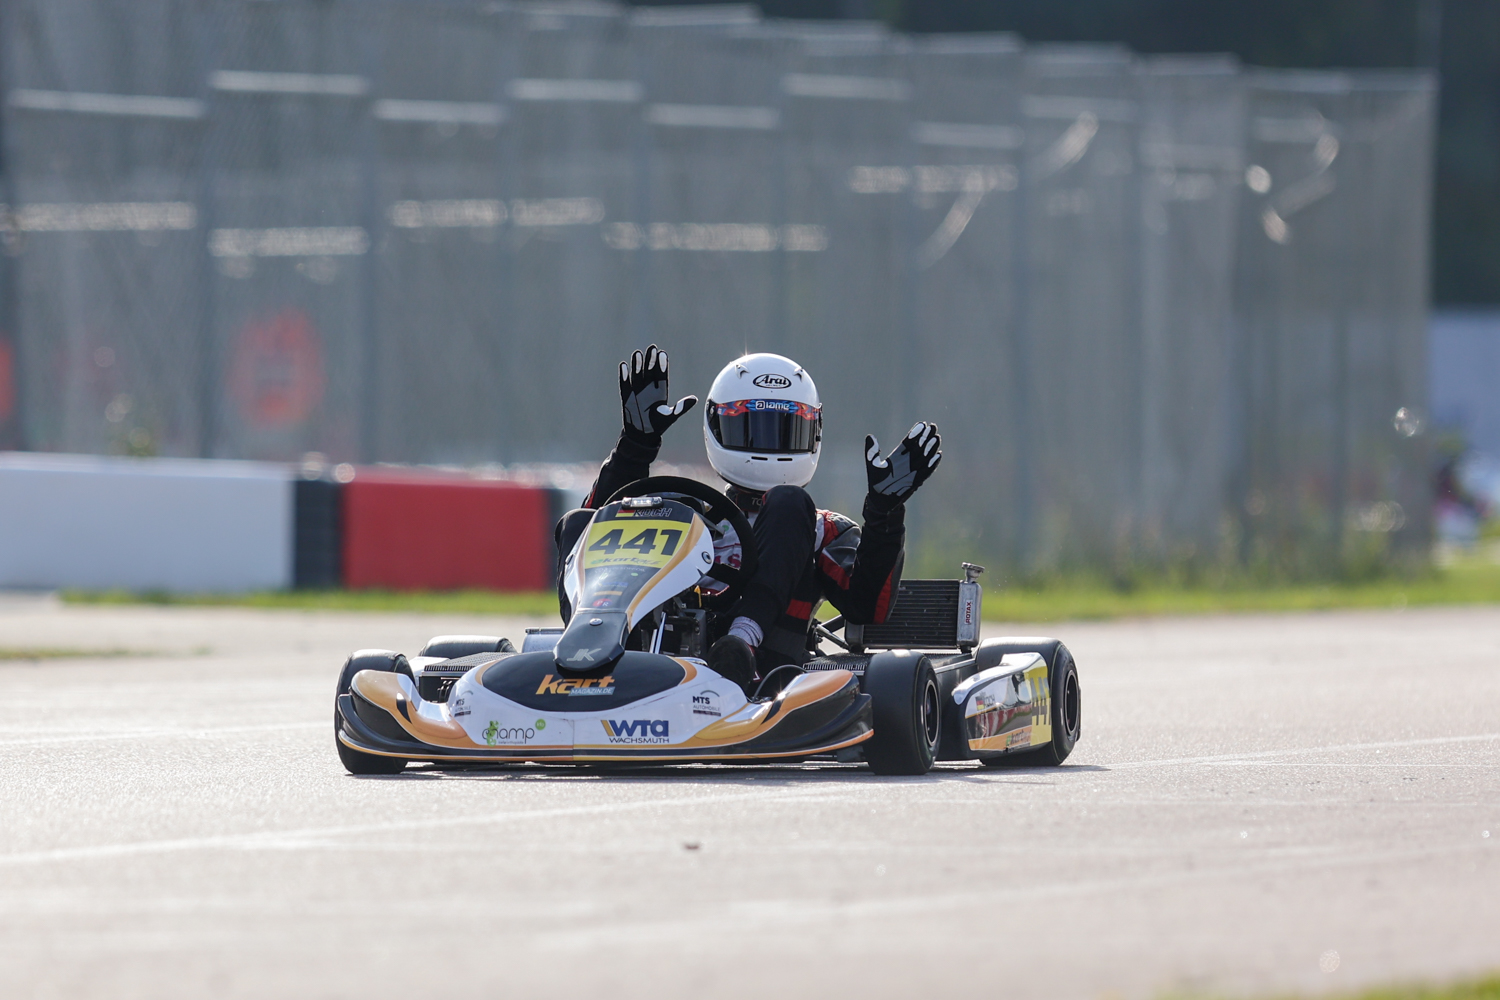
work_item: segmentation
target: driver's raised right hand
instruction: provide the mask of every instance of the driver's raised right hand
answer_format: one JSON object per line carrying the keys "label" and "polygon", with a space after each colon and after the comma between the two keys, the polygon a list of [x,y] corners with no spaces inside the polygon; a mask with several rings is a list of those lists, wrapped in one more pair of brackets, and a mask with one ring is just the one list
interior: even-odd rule
{"label": "driver's raised right hand", "polygon": [[659,445],[662,433],[698,402],[697,396],[685,396],[674,404],[669,402],[667,353],[653,344],[645,352],[635,351],[630,360],[620,364],[619,372],[624,426],[626,434],[653,445]]}

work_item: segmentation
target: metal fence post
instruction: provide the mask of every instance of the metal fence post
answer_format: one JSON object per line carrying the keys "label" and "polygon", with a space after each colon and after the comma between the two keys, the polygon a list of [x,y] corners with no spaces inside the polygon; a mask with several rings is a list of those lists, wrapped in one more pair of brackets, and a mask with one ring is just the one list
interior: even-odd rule
{"label": "metal fence post", "polygon": [[219,66],[224,30],[221,3],[210,3],[205,8],[200,25],[198,75],[204,110],[204,122],[200,134],[201,149],[196,208],[198,249],[197,266],[199,275],[197,338],[198,358],[197,403],[198,416],[196,452],[199,457],[213,457],[217,443],[220,385],[220,360],[217,341],[216,276],[211,244],[216,214],[219,143],[217,120],[220,106],[210,81]]}
{"label": "metal fence post", "polygon": [[359,458],[367,463],[381,459],[379,424],[381,414],[382,376],[379,312],[378,308],[380,260],[384,241],[384,222],[380,207],[380,174],[379,125],[374,112],[376,96],[381,90],[381,46],[384,9],[380,6],[362,26],[361,54],[369,87],[364,98],[365,105],[360,136],[361,221],[368,236],[368,246],[360,272],[359,324],[360,348]]}
{"label": "metal fence post", "polygon": [[10,143],[9,116],[11,44],[16,4],[0,4],[0,201],[4,215],[0,219],[0,365],[5,369],[0,371],[0,393],[9,394],[9,414],[0,413],[0,448],[22,450],[27,447],[25,428],[25,380],[21,374],[23,364],[19,326],[21,315],[18,299],[19,283],[17,275],[22,238],[16,213],[18,208],[13,153]]}
{"label": "metal fence post", "polygon": [[1030,298],[1031,265],[1030,258],[1030,165],[1024,141],[1017,156],[1017,184],[1015,192],[1015,224],[1012,228],[1014,280],[1013,331],[1010,348],[1014,390],[1012,394],[1012,431],[1015,441],[1014,464],[1016,507],[1013,520],[1015,536],[1013,555],[1017,569],[1023,573],[1031,570],[1036,551],[1033,545],[1035,497],[1031,461],[1035,449],[1031,413],[1033,407]]}

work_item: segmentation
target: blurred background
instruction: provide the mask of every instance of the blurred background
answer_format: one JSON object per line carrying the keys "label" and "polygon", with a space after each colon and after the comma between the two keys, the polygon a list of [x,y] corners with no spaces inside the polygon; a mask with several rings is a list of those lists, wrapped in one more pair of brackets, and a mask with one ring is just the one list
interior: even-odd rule
{"label": "blurred background", "polygon": [[[946,464],[913,506],[913,562],[925,572],[977,557],[1012,573],[1237,573],[1280,580],[1424,567],[1438,541],[1478,545],[1500,483],[1500,9],[1482,0],[1336,0],[1189,4],[1182,0],[778,0],[755,6],[480,3],[463,0],[14,0],[0,8],[0,202],[0,446],[16,451],[292,462],[298,476],[379,463],[450,466],[539,480],[576,498],[619,429],[614,363],[651,341],[671,351],[675,390],[700,393],[727,359],[754,349],[791,354],[814,374],[825,398],[827,439],[813,494],[827,507],[859,510],[864,433],[892,443],[915,418],[936,419],[945,435]],[[670,434],[664,460],[702,464],[698,429]]]}

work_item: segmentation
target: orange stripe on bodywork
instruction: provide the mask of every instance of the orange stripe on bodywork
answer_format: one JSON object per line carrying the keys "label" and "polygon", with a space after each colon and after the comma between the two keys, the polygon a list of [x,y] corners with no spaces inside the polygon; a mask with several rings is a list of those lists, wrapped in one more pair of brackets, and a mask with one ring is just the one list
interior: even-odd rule
{"label": "orange stripe on bodywork", "polygon": [[[468,749],[477,746],[456,721],[438,722],[421,716],[402,690],[398,674],[384,671],[364,670],[356,673],[350,685],[362,698],[384,710],[407,732],[422,742],[456,749]],[[404,700],[409,710],[403,713],[398,706]]]}
{"label": "orange stripe on bodywork", "polygon": [[479,666],[476,670],[474,677],[474,683],[478,685],[482,685],[484,673],[501,660],[507,658],[506,656],[498,656],[493,660]]}
{"label": "orange stripe on bodywork", "polygon": [[[689,553],[694,550],[706,529],[702,520],[695,518],[689,524],[688,536],[668,562],[657,570],[646,584],[642,586],[627,608],[627,615],[632,621],[638,606],[645,596],[650,592],[657,581],[663,579],[682,563]],[[580,581],[580,595],[582,592],[582,581]]]}
{"label": "orange stripe on bodywork", "polygon": [[774,702],[769,702],[757,709],[749,718],[737,720],[728,719],[713,723],[679,746],[684,747],[721,746],[749,741],[771,730],[794,710],[840,693],[851,683],[858,683],[849,671],[835,670],[803,674],[787,691],[779,709],[773,717]]}

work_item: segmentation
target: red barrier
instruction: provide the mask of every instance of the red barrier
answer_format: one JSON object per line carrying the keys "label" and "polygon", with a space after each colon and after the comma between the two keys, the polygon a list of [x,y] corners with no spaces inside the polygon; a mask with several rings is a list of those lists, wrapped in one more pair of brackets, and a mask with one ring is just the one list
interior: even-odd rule
{"label": "red barrier", "polygon": [[386,588],[404,590],[437,590],[475,588],[509,591],[545,590],[554,585],[549,496],[543,489],[507,483],[437,475],[361,468],[342,491],[344,585],[351,588]]}

